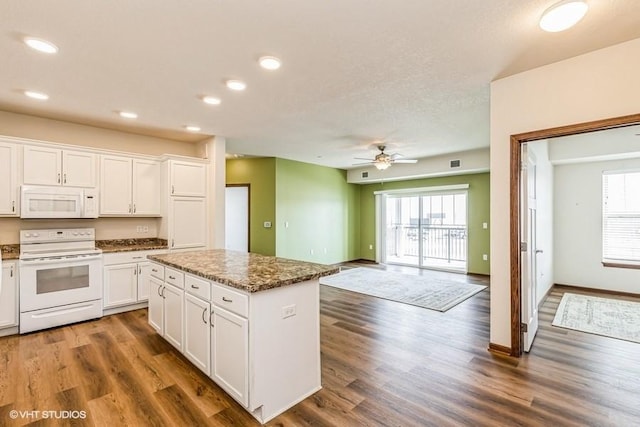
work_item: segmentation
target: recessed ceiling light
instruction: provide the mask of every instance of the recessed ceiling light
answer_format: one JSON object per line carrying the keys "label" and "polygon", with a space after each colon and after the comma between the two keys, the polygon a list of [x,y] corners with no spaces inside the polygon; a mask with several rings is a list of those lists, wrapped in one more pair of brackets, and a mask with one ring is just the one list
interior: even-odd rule
{"label": "recessed ceiling light", "polygon": [[45,53],[52,54],[58,52],[58,47],[52,43],[46,40],[29,37],[27,37],[23,40],[25,44],[33,49]]}
{"label": "recessed ceiling light", "polygon": [[540,20],[539,24],[542,29],[548,32],[560,32],[572,27],[580,21],[585,15],[588,9],[588,5],[586,0],[564,0],[553,5],[544,12]]}
{"label": "recessed ceiling light", "polygon": [[275,70],[279,69],[281,65],[281,61],[277,58],[272,56],[264,56],[259,59],[259,63],[262,68],[269,70]]}
{"label": "recessed ceiling light", "polygon": [[187,131],[192,132],[198,132],[202,129],[200,127],[193,125],[186,125],[185,128]]}
{"label": "recessed ceiling light", "polygon": [[45,100],[50,99],[48,95],[44,93],[35,91],[25,90],[24,93],[27,96],[33,99],[40,100]]}
{"label": "recessed ceiling light", "polygon": [[239,80],[229,80],[224,84],[230,89],[236,91],[241,91],[245,90],[247,85],[243,82]]}
{"label": "recessed ceiling light", "polygon": [[203,98],[202,96],[202,101],[208,104],[213,105],[218,105],[222,102],[221,101],[219,98],[212,96],[204,96]]}
{"label": "recessed ceiling light", "polygon": [[128,111],[120,111],[119,114],[121,117],[129,119],[135,119],[138,117],[137,113]]}

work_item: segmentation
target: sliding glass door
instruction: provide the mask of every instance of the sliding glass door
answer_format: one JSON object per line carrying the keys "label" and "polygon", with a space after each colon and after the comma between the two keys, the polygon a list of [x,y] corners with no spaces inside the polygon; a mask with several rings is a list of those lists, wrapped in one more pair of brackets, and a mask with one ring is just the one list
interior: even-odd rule
{"label": "sliding glass door", "polygon": [[383,262],[388,263],[467,272],[467,195],[466,191],[447,193],[387,195],[384,199],[384,227],[382,235],[384,240]]}

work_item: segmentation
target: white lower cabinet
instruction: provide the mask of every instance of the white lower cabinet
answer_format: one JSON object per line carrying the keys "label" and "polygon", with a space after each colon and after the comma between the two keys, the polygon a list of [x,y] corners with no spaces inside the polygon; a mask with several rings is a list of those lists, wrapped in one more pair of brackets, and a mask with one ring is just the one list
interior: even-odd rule
{"label": "white lower cabinet", "polygon": [[147,255],[165,252],[160,250],[154,250],[152,251],[141,251],[108,253],[103,256],[104,271],[103,284],[104,288],[103,295],[103,309],[109,309],[142,303],[147,301],[149,297],[149,281],[151,264],[147,260]]}
{"label": "white lower cabinet", "polygon": [[218,307],[214,306],[212,311],[211,328],[211,372],[210,377],[228,393],[244,406],[248,406],[248,374],[249,362],[248,358],[249,350],[249,335],[248,320]]}
{"label": "white lower cabinet", "polygon": [[[147,279],[149,283],[149,309],[148,307],[149,324],[162,336],[170,343],[179,350],[183,352],[184,290],[177,287],[163,280],[165,269],[157,264],[151,263],[150,270],[150,274]],[[175,271],[172,275],[176,276]]]}
{"label": "white lower cabinet", "polygon": [[4,328],[13,327],[18,325],[18,293],[17,270],[17,266],[16,262],[8,262],[6,261],[2,263],[2,276],[0,284],[0,329]]}
{"label": "white lower cabinet", "polygon": [[190,294],[186,291],[185,296],[185,305],[184,354],[190,361],[206,374],[210,375],[211,349],[210,323],[211,317],[210,303],[209,302]]}

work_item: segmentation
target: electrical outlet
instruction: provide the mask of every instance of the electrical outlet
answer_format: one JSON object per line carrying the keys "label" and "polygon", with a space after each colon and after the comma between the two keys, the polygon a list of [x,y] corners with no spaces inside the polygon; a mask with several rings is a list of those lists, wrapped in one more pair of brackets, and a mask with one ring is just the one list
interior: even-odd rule
{"label": "electrical outlet", "polygon": [[483,222],[482,224],[482,228],[485,229],[489,228],[488,227],[488,226],[487,222]]}
{"label": "electrical outlet", "polygon": [[487,254],[483,254],[482,257],[484,261],[488,261],[488,256]]}
{"label": "electrical outlet", "polygon": [[289,223],[290,222],[286,221],[284,223],[285,228],[289,228]]}
{"label": "electrical outlet", "polygon": [[136,228],[136,232],[138,233],[142,233],[143,231],[143,227],[141,226],[137,226]]}
{"label": "electrical outlet", "polygon": [[373,246],[371,243],[369,246],[369,250],[373,250]]}
{"label": "electrical outlet", "polygon": [[293,304],[292,305],[284,306],[282,308],[282,317],[283,319],[297,315],[296,314],[296,306],[297,305]]}
{"label": "electrical outlet", "polygon": [[310,249],[310,255],[314,255],[314,249]]}
{"label": "electrical outlet", "polygon": [[270,228],[272,227],[272,223],[269,221],[265,221],[263,224],[264,228]]}

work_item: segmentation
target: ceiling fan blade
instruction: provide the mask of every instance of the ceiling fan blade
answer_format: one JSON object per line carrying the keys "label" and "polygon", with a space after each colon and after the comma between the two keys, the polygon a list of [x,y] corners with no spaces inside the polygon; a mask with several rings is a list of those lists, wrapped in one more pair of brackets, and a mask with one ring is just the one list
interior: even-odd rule
{"label": "ceiling fan blade", "polygon": [[405,156],[401,154],[396,152],[397,153],[390,154],[390,157],[393,159],[403,158]]}
{"label": "ceiling fan blade", "polygon": [[401,164],[399,163],[406,164],[414,164],[418,162],[418,160],[416,159],[395,159],[391,161],[394,163],[396,163]]}
{"label": "ceiling fan blade", "polygon": [[359,160],[366,160],[370,162],[373,162],[374,160],[375,159],[365,158],[359,158],[357,157],[352,159]]}
{"label": "ceiling fan blade", "polygon": [[367,161],[369,162],[360,163],[356,163],[352,164],[353,166],[364,165],[368,165],[375,164],[375,162],[371,161]]}

